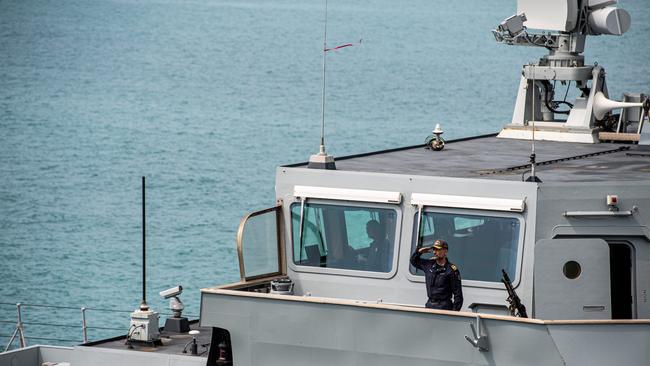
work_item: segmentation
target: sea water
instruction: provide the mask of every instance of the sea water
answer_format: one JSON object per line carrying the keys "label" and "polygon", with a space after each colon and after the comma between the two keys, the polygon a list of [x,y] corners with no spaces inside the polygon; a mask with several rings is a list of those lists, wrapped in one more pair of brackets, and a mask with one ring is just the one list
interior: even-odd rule
{"label": "sea water", "polygon": [[[235,236],[239,220],[245,213],[274,205],[275,166],[303,161],[318,150],[320,132],[324,19],[324,1],[206,0],[4,0],[0,2],[0,303],[0,346],[5,344],[15,325],[15,303],[62,306],[67,308],[24,307],[26,335],[29,343],[72,344],[81,340],[81,306],[125,312],[87,311],[89,326],[115,329],[90,329],[90,339],[125,333],[128,327],[128,311],[136,308],[141,299],[141,176],[147,176],[147,300],[158,312],[169,312],[158,291],[181,284],[187,314],[195,318],[199,311],[199,289],[238,280]],[[547,51],[542,48],[504,46],[495,43],[490,30],[516,10],[515,0],[408,0],[329,0],[327,47],[353,44],[327,54],[326,129],[327,151],[337,156],[422,143],[437,122],[448,139],[498,131],[511,117],[522,65],[535,61]],[[627,0],[620,3],[632,14],[633,24],[627,35],[591,37],[587,41],[587,63],[599,62],[607,69],[609,93],[616,99],[624,92],[650,92],[650,7],[647,0]],[[62,324],[56,327],[34,323]]]}

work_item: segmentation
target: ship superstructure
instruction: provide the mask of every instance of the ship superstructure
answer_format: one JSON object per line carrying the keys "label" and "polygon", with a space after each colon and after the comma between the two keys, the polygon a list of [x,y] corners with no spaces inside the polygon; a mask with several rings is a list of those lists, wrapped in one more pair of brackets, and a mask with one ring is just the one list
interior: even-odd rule
{"label": "ship superstructure", "polygon": [[[314,170],[302,165],[278,167],[276,186],[278,206],[252,214],[240,226],[241,283],[202,290],[201,324],[231,340],[234,361],[255,365],[272,350],[283,349],[275,357],[278,361],[304,363],[313,358],[340,364],[371,360],[374,364],[434,362],[509,364],[606,364],[624,358],[639,366],[647,360],[645,344],[650,333],[650,307],[646,300],[650,254],[648,224],[650,155],[642,146],[615,144],[580,144],[545,141],[537,143],[538,173],[544,183],[522,182],[530,167],[525,160],[531,143],[519,140],[502,140],[493,135],[448,142],[442,152],[433,153],[422,146],[337,159],[337,171]],[[465,303],[460,313],[425,309],[424,278],[409,265],[409,258],[416,246],[431,243],[438,237],[450,242],[449,256],[462,272]],[[505,268],[532,319],[510,318],[500,271]],[[383,253],[368,253],[370,239],[365,232],[368,221],[377,220],[384,226],[387,245]],[[292,295],[271,294],[271,280],[287,276],[295,283]],[[482,336],[484,350],[463,339],[466,335],[474,340]],[[468,322],[482,330],[474,336]],[[608,196],[617,198],[616,206],[608,205]]]}

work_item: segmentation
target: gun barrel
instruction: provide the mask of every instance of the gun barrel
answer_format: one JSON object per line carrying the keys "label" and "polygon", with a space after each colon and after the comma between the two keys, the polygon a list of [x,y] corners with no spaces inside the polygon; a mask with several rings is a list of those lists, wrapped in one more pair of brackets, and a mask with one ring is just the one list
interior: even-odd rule
{"label": "gun barrel", "polygon": [[511,281],[507,273],[503,268],[502,270],[503,280],[509,282],[507,283],[511,283]]}

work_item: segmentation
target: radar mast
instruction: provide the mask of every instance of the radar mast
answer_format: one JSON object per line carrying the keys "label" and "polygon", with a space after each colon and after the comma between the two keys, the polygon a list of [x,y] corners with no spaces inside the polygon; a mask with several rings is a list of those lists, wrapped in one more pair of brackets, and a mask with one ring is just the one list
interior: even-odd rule
{"label": "radar mast", "polygon": [[[585,66],[584,53],[587,36],[606,35],[623,35],[631,26],[631,18],[628,12],[616,6],[618,0],[518,0],[517,13],[501,22],[492,32],[497,42],[508,45],[542,47],[549,51],[536,63],[523,66],[518,95],[511,123],[505,126],[498,136],[502,138],[533,139],[533,128],[537,131],[536,139],[593,143],[599,142],[598,133],[604,131],[622,132],[632,123],[638,123],[639,134],[650,104],[645,94],[626,94],[623,102],[610,100],[605,79],[605,69],[597,63]],[[577,88],[578,95],[574,101],[566,101],[571,86]],[[557,82],[566,87],[563,99],[556,98]],[[620,115],[611,115],[613,109],[623,109]]]}

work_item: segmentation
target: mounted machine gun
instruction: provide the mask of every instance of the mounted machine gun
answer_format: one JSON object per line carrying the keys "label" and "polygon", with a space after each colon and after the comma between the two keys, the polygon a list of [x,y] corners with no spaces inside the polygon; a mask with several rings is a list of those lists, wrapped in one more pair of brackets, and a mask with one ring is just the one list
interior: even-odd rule
{"label": "mounted machine gun", "polygon": [[508,293],[508,297],[507,300],[509,304],[509,309],[511,316],[526,318],[528,317],[525,307],[516,293],[513,287],[510,278],[503,268],[502,270],[502,277],[501,282],[504,283],[506,289]]}

